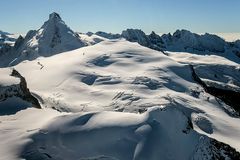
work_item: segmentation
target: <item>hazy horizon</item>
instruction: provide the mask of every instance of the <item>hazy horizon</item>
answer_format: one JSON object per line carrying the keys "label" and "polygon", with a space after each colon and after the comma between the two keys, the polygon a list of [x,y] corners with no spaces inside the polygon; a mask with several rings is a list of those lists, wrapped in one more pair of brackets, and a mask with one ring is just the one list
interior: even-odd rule
{"label": "hazy horizon", "polygon": [[23,1],[15,0],[2,1],[2,14],[0,16],[1,21],[0,30],[6,31],[12,33],[25,33],[30,30],[37,29],[48,19],[48,15],[53,12],[59,13],[63,19],[73,30],[81,32],[86,32],[90,31],[94,32],[99,31],[103,31],[115,33],[119,33],[126,28],[138,28],[147,33],[154,31],[157,33],[164,33],[173,32],[178,29],[186,29],[198,33],[231,33],[240,32],[240,21],[237,21],[240,11],[238,8],[240,5],[240,1],[208,0],[197,1],[189,0],[182,1],[178,0],[173,0],[169,1],[163,0],[153,0],[149,1],[139,0],[106,0],[102,1],[94,0],[85,1],[81,0],[71,0],[67,1],[63,0],[49,0],[35,1],[35,2],[28,0]]}

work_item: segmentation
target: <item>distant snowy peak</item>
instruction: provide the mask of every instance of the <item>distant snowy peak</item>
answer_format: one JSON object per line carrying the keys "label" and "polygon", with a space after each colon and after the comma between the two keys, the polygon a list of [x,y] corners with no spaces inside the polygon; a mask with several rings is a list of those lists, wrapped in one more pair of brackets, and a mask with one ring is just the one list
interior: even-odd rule
{"label": "distant snowy peak", "polygon": [[123,37],[127,40],[131,42],[137,42],[142,45],[144,46],[148,46],[150,43],[147,36],[142,30],[136,29],[126,29],[128,30],[124,30],[122,33],[122,37]]}
{"label": "distant snowy peak", "polygon": [[122,37],[131,42],[138,42],[139,44],[152,49],[160,51],[162,51],[164,47],[165,49],[164,43],[161,37],[154,32],[153,31],[150,35],[146,35],[142,30],[136,29],[126,29],[128,30],[124,30],[121,35],[122,35]]}
{"label": "distant snowy peak", "polygon": [[11,50],[11,48],[14,44],[16,40],[16,35],[8,33],[9,32],[4,32],[0,30],[0,56],[7,52]]}
{"label": "distant snowy peak", "polygon": [[15,45],[13,50],[13,54],[17,57],[13,58],[16,59],[10,64],[13,65],[17,64],[20,62],[27,59],[27,60],[31,60],[36,58],[40,56],[48,57],[56,54],[72,50],[86,46],[86,44],[80,39],[79,35],[70,29],[61,18],[59,14],[55,13],[53,13],[49,15],[49,19],[45,22],[41,28],[37,30],[32,30],[28,32],[24,39],[22,38],[24,37],[19,37]]}
{"label": "distant snowy peak", "polygon": [[121,37],[131,42],[136,42],[143,46],[159,51],[189,52],[189,53],[200,54],[212,54],[219,55],[238,62],[237,57],[237,56],[240,57],[240,41],[232,42],[227,42],[223,39],[215,35],[207,33],[201,35],[194,33],[191,32],[187,30],[178,30],[172,34],[168,33],[161,36],[160,36],[154,32],[153,31],[150,35],[146,35],[142,30],[136,29],[127,29],[122,32]]}
{"label": "distant snowy peak", "polygon": [[8,33],[9,32],[4,32],[0,30],[0,45],[3,44],[7,44],[11,45],[14,44],[14,43],[16,39],[16,35]]}
{"label": "distant snowy peak", "polygon": [[0,31],[0,35],[12,35],[10,33],[2,31],[1,29]]}
{"label": "distant snowy peak", "polygon": [[104,38],[111,39],[116,39],[121,38],[121,35],[119,34],[108,33],[100,31],[99,31],[95,33],[97,35]]}
{"label": "distant snowy peak", "polygon": [[172,50],[183,51],[195,51],[193,50],[200,51],[206,51],[218,53],[219,52],[225,52],[225,50],[226,42],[221,38],[215,35],[209,34],[207,33],[203,35],[199,35],[186,30],[177,30],[173,35],[169,34],[164,34],[162,37],[168,49]]}
{"label": "distant snowy peak", "polygon": [[36,52],[41,56],[50,56],[53,54],[55,54],[79,48],[85,46],[85,44],[80,40],[78,35],[69,28],[57,13],[53,13],[49,15],[49,20],[44,23],[44,24],[39,30],[35,31],[31,31],[27,34],[24,45],[23,46],[21,52]]}

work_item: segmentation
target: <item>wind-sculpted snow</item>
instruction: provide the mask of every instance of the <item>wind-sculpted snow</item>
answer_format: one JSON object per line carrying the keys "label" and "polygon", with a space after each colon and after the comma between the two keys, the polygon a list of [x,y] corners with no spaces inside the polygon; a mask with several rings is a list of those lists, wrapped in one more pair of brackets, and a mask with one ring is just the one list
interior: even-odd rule
{"label": "wind-sculpted snow", "polygon": [[[58,111],[72,113],[98,111],[109,111],[124,112],[143,113],[151,107],[163,105],[177,108],[185,114],[187,118],[192,122],[194,130],[222,142],[229,144],[239,151],[239,145],[240,119],[234,118],[237,114],[232,108],[213,96],[207,93],[202,86],[197,83],[193,78],[191,69],[188,64],[180,64],[160,52],[149,49],[136,43],[132,43],[122,39],[116,40],[105,40],[95,45],[82,48],[72,51],[45,58],[40,58],[17,65],[16,68],[26,79],[31,90],[42,98],[43,101],[42,106],[48,108],[52,108]],[[201,117],[192,119],[193,114],[197,115],[201,113]],[[228,59],[224,61],[228,64]]]}
{"label": "wind-sculpted snow", "polygon": [[22,157],[27,160],[34,159],[51,159],[55,160],[68,159],[86,159],[137,160],[144,160],[171,159],[175,160],[180,159],[204,159],[233,158],[239,158],[240,154],[233,149],[229,155],[224,149],[222,150],[218,149],[214,150],[208,148],[215,147],[211,139],[193,130],[187,117],[180,111],[173,107],[153,107],[143,114],[124,113],[112,112],[99,112],[68,115],[56,118],[48,125],[40,130],[32,138],[33,141],[25,147]]}
{"label": "wind-sculpted snow", "polygon": [[110,59],[109,61],[110,57],[109,55],[103,55],[101,56],[96,58],[88,62],[90,63],[100,67],[105,67],[112,64],[113,63],[115,62],[111,60]]}
{"label": "wind-sculpted snow", "polygon": [[148,87],[149,89],[154,90],[155,90],[161,87],[161,83],[154,79],[153,79],[146,77],[136,77],[136,78],[133,82],[133,84],[140,85],[144,85]]}

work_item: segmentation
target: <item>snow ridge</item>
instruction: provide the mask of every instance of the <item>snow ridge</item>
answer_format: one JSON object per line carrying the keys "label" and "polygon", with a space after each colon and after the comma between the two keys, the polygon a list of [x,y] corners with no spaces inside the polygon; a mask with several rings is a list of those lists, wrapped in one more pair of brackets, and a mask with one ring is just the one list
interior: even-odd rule
{"label": "snow ridge", "polygon": [[11,51],[9,61],[10,65],[15,65],[19,63],[24,60],[31,60],[35,59],[40,56],[46,57],[54,55],[60,53],[72,50],[86,46],[86,44],[80,39],[79,35],[70,29],[61,18],[60,15],[54,12],[55,13],[50,14],[49,17],[48,21],[46,21],[40,29],[36,30],[32,30],[28,32],[24,39],[21,37],[17,40],[18,42],[15,46]]}

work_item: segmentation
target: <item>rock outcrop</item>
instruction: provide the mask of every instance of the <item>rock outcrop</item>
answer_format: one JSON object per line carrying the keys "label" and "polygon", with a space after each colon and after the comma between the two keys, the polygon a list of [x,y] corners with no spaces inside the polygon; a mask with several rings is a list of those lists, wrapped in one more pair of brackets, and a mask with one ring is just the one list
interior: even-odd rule
{"label": "rock outcrop", "polygon": [[[18,84],[13,84],[6,86],[0,86],[0,103],[7,100],[8,98],[17,97],[27,102],[32,104],[33,106],[37,108],[41,108],[41,106],[39,102],[38,103],[38,99],[33,96],[32,95],[27,86],[27,83],[24,77],[18,72],[14,69],[13,68],[11,75],[9,75],[15,77],[20,80],[20,83]],[[17,106],[17,103],[16,104]]]}
{"label": "rock outcrop", "polygon": [[[109,39],[117,39],[121,37],[121,35],[119,34],[106,33],[106,32],[99,31],[95,33],[96,35]],[[90,32],[86,33],[89,35]]]}
{"label": "rock outcrop", "polygon": [[198,76],[193,66],[191,64],[190,67],[192,71],[192,76],[195,81],[203,87],[206,92],[220,99],[225,103],[233,108],[234,108],[234,110],[238,112],[237,116],[239,116],[240,114],[240,92],[234,90],[219,88],[215,86],[207,84]]}

